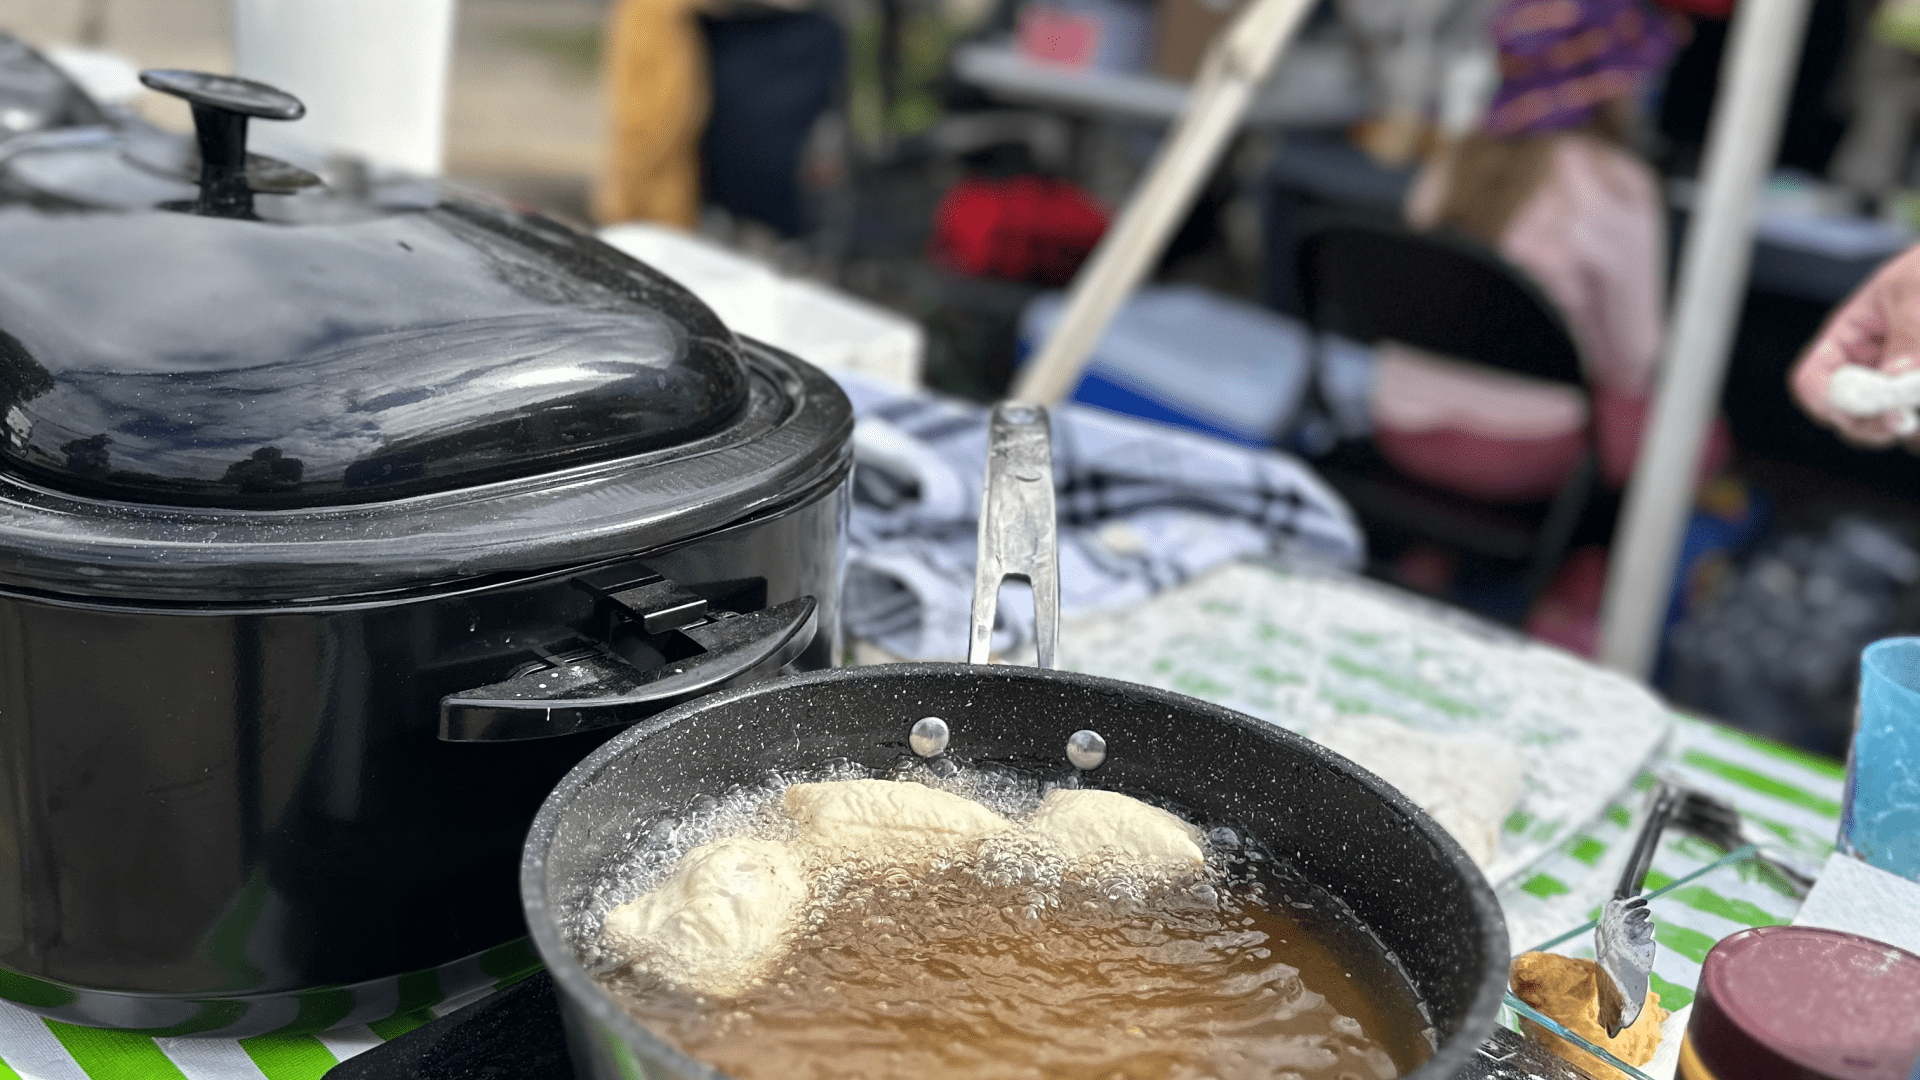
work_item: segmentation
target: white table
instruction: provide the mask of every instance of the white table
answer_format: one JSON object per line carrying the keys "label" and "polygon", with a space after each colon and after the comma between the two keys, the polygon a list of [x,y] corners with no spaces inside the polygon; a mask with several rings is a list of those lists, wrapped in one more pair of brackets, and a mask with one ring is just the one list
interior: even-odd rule
{"label": "white table", "polygon": [[[1089,118],[1167,124],[1183,111],[1189,93],[1188,84],[1160,77],[1074,69],[1029,59],[1007,42],[969,44],[956,49],[952,61],[955,75],[1005,103],[1046,108]],[[1344,43],[1303,41],[1290,48],[1242,121],[1243,127],[1332,126],[1361,120],[1373,112],[1372,100]]]}

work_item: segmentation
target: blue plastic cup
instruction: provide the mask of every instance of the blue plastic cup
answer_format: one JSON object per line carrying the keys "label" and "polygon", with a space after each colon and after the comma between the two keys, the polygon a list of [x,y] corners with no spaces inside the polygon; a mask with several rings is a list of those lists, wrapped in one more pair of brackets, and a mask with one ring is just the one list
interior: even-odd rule
{"label": "blue plastic cup", "polygon": [[1841,851],[1906,879],[1920,881],[1920,636],[1878,641],[1863,650],[1858,724],[1850,750],[1839,845]]}

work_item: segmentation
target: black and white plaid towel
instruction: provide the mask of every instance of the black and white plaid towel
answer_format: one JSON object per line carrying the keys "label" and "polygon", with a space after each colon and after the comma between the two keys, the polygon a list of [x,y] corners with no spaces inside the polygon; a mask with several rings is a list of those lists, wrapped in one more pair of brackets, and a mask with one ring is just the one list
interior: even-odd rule
{"label": "black and white plaid towel", "polygon": [[[1130,604],[1231,558],[1272,554],[1352,569],[1362,562],[1363,538],[1349,509],[1307,466],[1286,454],[1251,450],[1184,431],[1073,404],[1052,410],[1052,434],[1058,510],[1062,614]],[[854,403],[856,464],[845,606],[847,631],[904,658],[962,659],[966,651],[985,460],[986,410],[977,405],[898,390],[848,373],[835,373]],[[995,649],[1016,650],[1032,637],[1030,611],[1007,617],[1005,603]]]}

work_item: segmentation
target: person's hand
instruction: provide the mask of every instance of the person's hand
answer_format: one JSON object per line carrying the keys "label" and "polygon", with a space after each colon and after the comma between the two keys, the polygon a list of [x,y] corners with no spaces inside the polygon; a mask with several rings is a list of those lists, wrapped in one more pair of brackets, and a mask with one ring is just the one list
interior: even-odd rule
{"label": "person's hand", "polygon": [[1861,446],[1886,447],[1900,440],[1899,415],[1894,411],[1864,417],[1844,414],[1833,408],[1827,388],[1834,374],[1847,364],[1862,365],[1890,375],[1920,368],[1920,245],[1884,264],[1830,319],[1794,367],[1790,377],[1791,390],[1803,409],[1814,419],[1835,429],[1848,441]]}

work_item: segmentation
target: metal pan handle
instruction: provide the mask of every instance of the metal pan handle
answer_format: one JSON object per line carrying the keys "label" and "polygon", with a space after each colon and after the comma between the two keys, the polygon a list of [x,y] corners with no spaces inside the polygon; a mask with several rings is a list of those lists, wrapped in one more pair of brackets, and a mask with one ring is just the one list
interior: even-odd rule
{"label": "metal pan handle", "polygon": [[1035,617],[1037,663],[1040,668],[1054,667],[1059,618],[1055,497],[1048,413],[1043,406],[1009,400],[994,407],[990,420],[968,663],[987,664],[1001,585],[1008,579],[1027,581],[1032,587]]}

